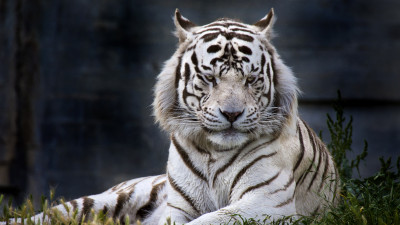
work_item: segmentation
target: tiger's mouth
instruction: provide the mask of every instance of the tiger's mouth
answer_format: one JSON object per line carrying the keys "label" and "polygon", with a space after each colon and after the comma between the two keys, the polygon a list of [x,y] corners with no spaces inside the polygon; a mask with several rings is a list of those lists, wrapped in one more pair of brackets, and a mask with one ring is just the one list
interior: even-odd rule
{"label": "tiger's mouth", "polygon": [[249,139],[249,135],[248,133],[232,127],[229,128],[217,131],[211,131],[208,136],[208,139],[215,144],[226,147],[232,147],[240,145],[247,141]]}
{"label": "tiger's mouth", "polygon": [[218,134],[226,136],[229,136],[237,134],[249,134],[253,132],[258,128],[254,127],[247,129],[244,130],[233,126],[231,125],[230,127],[222,129],[215,129],[207,128],[209,127],[203,125],[202,128],[208,133],[212,135],[214,134]]}
{"label": "tiger's mouth", "polygon": [[239,133],[246,133],[238,129],[231,126],[231,127],[220,131],[217,133],[220,133],[225,136],[230,136],[235,135]]}

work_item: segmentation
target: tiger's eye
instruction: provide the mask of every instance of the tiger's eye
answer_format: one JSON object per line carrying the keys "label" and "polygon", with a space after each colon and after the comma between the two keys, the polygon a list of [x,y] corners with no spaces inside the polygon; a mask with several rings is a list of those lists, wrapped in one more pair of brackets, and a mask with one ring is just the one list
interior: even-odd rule
{"label": "tiger's eye", "polygon": [[256,79],[256,77],[254,76],[248,76],[246,80],[246,83],[250,84],[254,82]]}
{"label": "tiger's eye", "polygon": [[207,74],[208,75],[204,75],[207,80],[211,82],[212,82],[216,79],[215,78],[213,75]]}

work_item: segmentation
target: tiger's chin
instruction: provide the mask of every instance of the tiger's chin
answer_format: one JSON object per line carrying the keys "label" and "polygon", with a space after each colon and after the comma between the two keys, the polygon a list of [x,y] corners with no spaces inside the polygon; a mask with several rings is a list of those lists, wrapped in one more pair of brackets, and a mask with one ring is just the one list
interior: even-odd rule
{"label": "tiger's chin", "polygon": [[231,148],[243,145],[245,143],[249,140],[249,136],[248,134],[233,130],[229,129],[229,130],[222,131],[214,133],[209,134],[207,138],[210,141],[214,144],[223,148],[224,149]]}

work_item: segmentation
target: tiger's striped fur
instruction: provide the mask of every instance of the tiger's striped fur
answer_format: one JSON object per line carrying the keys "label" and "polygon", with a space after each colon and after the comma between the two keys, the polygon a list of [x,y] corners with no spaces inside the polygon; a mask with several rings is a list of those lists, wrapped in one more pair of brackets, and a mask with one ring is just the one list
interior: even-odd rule
{"label": "tiger's striped fur", "polygon": [[[319,138],[297,114],[297,87],[296,80],[289,68],[285,66],[270,41],[274,17],[272,9],[268,15],[252,26],[230,19],[221,19],[204,26],[197,26],[176,12],[175,17],[179,47],[158,77],[155,92],[154,109],[157,122],[170,134],[171,142],[166,175],[135,179],[118,185],[103,193],[71,201],[67,203],[81,218],[92,210],[101,211],[114,218],[123,221],[127,215],[132,221],[141,220],[143,224],[164,224],[168,218],[177,224],[217,224],[233,222],[232,215],[237,214],[247,218],[264,219],[267,214],[273,219],[285,215],[311,215],[324,210],[326,205],[334,203],[338,190],[338,174],[331,156]],[[62,206],[57,206],[60,211],[71,216]]]}

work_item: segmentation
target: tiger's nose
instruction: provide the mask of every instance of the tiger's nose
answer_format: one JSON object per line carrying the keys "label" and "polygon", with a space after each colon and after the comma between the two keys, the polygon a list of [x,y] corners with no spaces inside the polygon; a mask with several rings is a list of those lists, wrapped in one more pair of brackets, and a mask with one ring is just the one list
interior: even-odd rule
{"label": "tiger's nose", "polygon": [[227,111],[223,111],[220,109],[221,114],[231,123],[235,122],[239,116],[243,114],[244,110],[240,112],[240,111],[231,112]]}

